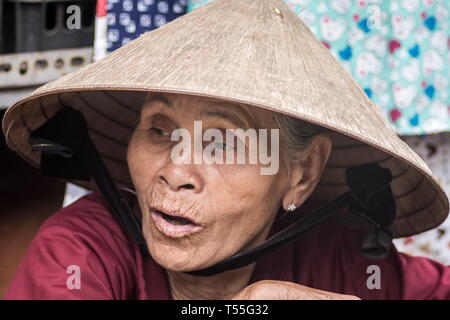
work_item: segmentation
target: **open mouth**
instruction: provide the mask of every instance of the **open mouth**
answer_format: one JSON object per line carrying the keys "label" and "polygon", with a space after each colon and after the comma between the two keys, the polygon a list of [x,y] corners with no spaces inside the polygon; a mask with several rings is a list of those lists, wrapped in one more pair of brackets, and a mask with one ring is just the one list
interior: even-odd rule
{"label": "open mouth", "polygon": [[170,215],[158,210],[155,210],[156,213],[161,215],[166,221],[174,225],[188,225],[190,224],[195,225],[195,223],[191,220],[186,218],[175,216]]}
{"label": "open mouth", "polygon": [[172,215],[169,214],[157,209],[153,208],[151,210],[151,216],[154,222],[156,227],[160,232],[169,237],[174,238],[178,238],[187,236],[199,231],[203,228],[192,220],[188,218]]}

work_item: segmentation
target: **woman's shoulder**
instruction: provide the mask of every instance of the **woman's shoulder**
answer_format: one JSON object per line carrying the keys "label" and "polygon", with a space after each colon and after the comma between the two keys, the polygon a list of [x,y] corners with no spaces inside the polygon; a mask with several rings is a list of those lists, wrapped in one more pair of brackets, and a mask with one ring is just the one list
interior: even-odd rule
{"label": "woman's shoulder", "polygon": [[295,282],[318,289],[345,294],[355,295],[363,299],[401,299],[402,284],[399,275],[400,271],[397,259],[397,252],[393,246],[387,258],[374,260],[367,258],[362,254],[361,247],[366,236],[363,232],[346,228],[334,221],[330,221],[317,226],[294,241],[292,249],[293,255],[293,277]]}
{"label": "woman's shoulder", "polygon": [[44,231],[51,228],[58,228],[72,232],[84,230],[85,231],[93,231],[96,233],[103,230],[117,234],[117,236],[122,237],[124,236],[118,223],[112,213],[111,208],[107,201],[101,193],[97,192],[92,192],[83,196],[69,205],[58,210],[49,217],[40,228],[40,232]]}
{"label": "woman's shoulder", "polygon": [[114,244],[129,247],[130,250],[132,245],[124,233],[120,225],[113,215],[111,208],[107,201],[101,193],[97,192],[92,192],[83,196],[71,204],[56,211],[43,223],[35,237],[39,238],[43,237],[47,240],[56,237],[64,236],[79,241],[94,241],[100,244],[106,244],[110,247]]}
{"label": "woman's shoulder", "polygon": [[[14,299],[119,299],[133,297],[135,286],[138,250],[136,246],[127,239],[120,226],[116,221],[105,198],[99,192],[92,192],[79,199],[70,205],[60,209],[47,219],[41,227],[28,248],[24,258],[12,282],[7,298]],[[79,275],[80,288],[77,288],[76,281],[75,275]]]}
{"label": "woman's shoulder", "polygon": [[137,246],[127,237],[119,223],[112,213],[111,207],[105,197],[99,192],[91,192],[69,205],[60,209],[47,219],[41,227],[36,236],[34,241],[44,241],[48,244],[54,242],[62,251],[66,247],[76,246],[83,249],[84,254],[93,254],[109,263],[119,263],[125,261],[132,264],[136,258]]}

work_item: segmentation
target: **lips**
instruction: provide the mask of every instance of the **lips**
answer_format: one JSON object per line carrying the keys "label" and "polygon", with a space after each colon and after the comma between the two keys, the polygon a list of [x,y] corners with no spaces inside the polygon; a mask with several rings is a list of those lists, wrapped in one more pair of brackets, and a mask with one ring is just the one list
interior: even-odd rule
{"label": "lips", "polygon": [[200,225],[184,215],[175,212],[171,212],[167,210],[163,211],[155,208],[151,208],[150,211],[151,216],[158,230],[165,235],[172,238],[179,238],[188,236],[199,231],[203,229]]}

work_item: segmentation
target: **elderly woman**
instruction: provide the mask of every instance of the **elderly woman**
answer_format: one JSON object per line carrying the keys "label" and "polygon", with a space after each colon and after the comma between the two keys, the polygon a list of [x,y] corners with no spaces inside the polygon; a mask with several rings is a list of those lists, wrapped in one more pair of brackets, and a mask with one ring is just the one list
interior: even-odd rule
{"label": "elderly woman", "polygon": [[9,145],[43,173],[77,183],[95,191],[51,216],[36,235],[6,295],[7,299],[374,299],[450,299],[450,269],[433,261],[400,253],[391,245],[391,239],[420,232],[437,226],[448,214],[448,199],[423,161],[396,136],[371,102],[325,48],[280,0],[218,0],[141,37],[99,61],[40,88],[8,110],[2,125]]}

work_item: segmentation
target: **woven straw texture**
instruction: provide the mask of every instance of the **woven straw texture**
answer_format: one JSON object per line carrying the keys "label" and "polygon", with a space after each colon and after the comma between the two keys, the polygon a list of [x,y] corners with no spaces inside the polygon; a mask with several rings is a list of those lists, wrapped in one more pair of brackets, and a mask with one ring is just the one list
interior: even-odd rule
{"label": "woven straw texture", "polygon": [[[398,137],[373,103],[325,47],[281,0],[219,0],[202,7],[138,38],[100,60],[41,87],[9,109],[5,115],[2,126],[9,147],[38,169],[41,153],[32,151],[28,139],[29,133],[40,126],[66,104],[81,111],[88,121],[90,134],[118,186],[133,187],[126,162],[127,144],[138,117],[144,93],[154,91],[196,95],[228,100],[276,111],[318,124],[335,131],[333,152],[317,189],[308,201],[322,202],[331,200],[346,191],[344,172],[347,167],[368,162],[373,162],[390,169],[394,177],[392,186],[397,205],[397,216],[392,229],[395,237],[411,235],[436,227],[446,218],[449,208],[448,199],[424,161]],[[92,190],[98,190],[93,182],[71,181]]]}

